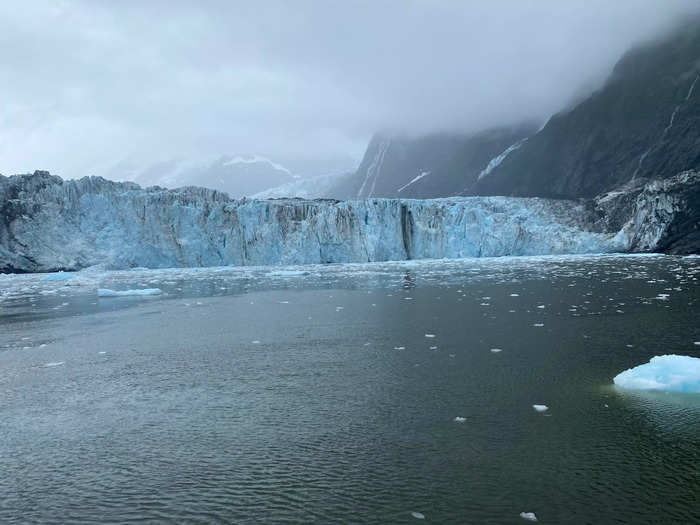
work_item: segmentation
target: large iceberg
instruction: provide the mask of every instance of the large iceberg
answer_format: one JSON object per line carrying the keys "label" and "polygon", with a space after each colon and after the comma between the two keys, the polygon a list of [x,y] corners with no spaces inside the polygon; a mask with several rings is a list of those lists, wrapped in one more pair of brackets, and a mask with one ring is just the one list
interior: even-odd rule
{"label": "large iceberg", "polygon": [[169,190],[158,187],[142,188],[132,183],[118,183],[95,177],[64,181],[43,171],[33,174],[0,178],[0,272],[31,272],[79,269],[99,264],[109,268],[149,267],[153,268],[246,265],[368,262],[411,259],[625,252],[635,248],[631,243],[637,234],[629,225],[609,227],[600,218],[600,211],[588,202],[509,197],[457,197],[427,200],[375,199],[352,201],[288,199],[272,200],[235,200],[218,191],[194,187]]}
{"label": "large iceberg", "polygon": [[700,393],[700,358],[677,355],[664,355],[653,357],[649,362],[627,370],[614,377],[614,384],[622,388],[637,390],[650,390],[672,392]]}

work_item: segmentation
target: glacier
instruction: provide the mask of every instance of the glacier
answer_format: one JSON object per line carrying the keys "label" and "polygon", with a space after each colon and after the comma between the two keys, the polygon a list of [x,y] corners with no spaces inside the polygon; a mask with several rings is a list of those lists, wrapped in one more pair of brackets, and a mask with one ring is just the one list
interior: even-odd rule
{"label": "glacier", "polygon": [[[96,177],[65,181],[44,171],[33,174],[0,178],[0,272],[24,272],[71,271],[96,265],[112,269],[144,267],[148,268],[311,264],[520,255],[607,253],[629,251],[636,234],[628,224],[611,228],[602,223],[591,203],[534,198],[488,197],[455,197],[429,200],[373,199],[350,201],[289,199],[269,200],[232,199],[225,193],[193,186],[171,190],[158,187],[143,188],[133,183],[115,182]],[[614,206],[608,198],[604,206]]]}

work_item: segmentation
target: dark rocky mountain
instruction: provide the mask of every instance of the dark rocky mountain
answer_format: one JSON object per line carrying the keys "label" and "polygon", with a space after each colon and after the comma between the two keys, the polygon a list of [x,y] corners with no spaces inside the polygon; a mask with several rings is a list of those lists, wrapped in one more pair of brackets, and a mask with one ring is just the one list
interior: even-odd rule
{"label": "dark rocky mountain", "polygon": [[700,163],[700,21],[696,19],[660,41],[650,42],[627,53],[618,63],[604,87],[573,108],[552,117],[545,127],[505,158],[487,177],[483,177],[469,193],[566,198],[591,197],[633,181],[672,177],[685,170],[696,169]]}
{"label": "dark rocky mountain", "polygon": [[641,45],[623,56],[602,88],[575,106],[554,116],[538,131],[529,124],[510,129],[498,129],[470,135],[439,134],[413,139],[377,135],[372,139],[357,173],[334,188],[331,196],[342,199],[376,197],[430,198],[460,195],[535,196],[557,198],[589,198],[625,185],[673,176],[700,166],[700,19],[696,18],[662,39]]}
{"label": "dark rocky mountain", "polygon": [[512,145],[535,132],[535,125],[523,125],[513,128],[499,128],[475,134],[434,134],[417,138],[408,138],[378,134],[374,136],[356,173],[336,185],[330,192],[330,196],[342,199],[350,199],[376,197],[429,198],[451,196],[470,191],[480,174],[488,165],[491,160]]}

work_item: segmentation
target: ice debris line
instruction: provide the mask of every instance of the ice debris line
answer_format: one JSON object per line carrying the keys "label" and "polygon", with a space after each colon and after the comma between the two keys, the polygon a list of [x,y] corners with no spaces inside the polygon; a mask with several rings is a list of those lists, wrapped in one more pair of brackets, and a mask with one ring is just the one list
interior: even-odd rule
{"label": "ice debris line", "polygon": [[157,288],[134,289],[117,291],[109,289],[100,288],[98,291],[98,297],[111,297],[134,296],[140,296],[159,295],[162,293],[161,289]]}
{"label": "ice debris line", "polygon": [[118,183],[95,177],[67,181],[41,172],[33,176],[0,177],[0,204],[9,203],[4,222],[0,220],[0,271],[11,272],[71,271],[103,263],[109,269],[141,267],[153,268],[371,262],[414,259],[433,259],[484,256],[602,253],[628,251],[630,237],[623,231],[604,232],[594,227],[583,203],[534,198],[464,197],[425,200],[374,199],[354,201],[284,199],[276,200],[235,200],[217,191],[192,187],[170,190],[154,187],[143,189],[132,183]]}
{"label": "ice debris line", "polygon": [[692,393],[700,393],[700,358],[677,355],[654,356],[649,362],[624,371],[614,377],[614,384],[624,389]]}

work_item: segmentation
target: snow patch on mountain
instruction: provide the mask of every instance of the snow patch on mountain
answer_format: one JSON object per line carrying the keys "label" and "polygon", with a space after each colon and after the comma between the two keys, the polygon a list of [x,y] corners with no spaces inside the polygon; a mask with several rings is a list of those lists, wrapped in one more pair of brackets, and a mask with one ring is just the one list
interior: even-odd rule
{"label": "snow patch on mountain", "polygon": [[526,142],[528,138],[526,137],[513,144],[506,149],[502,153],[490,160],[486,167],[480,172],[477,178],[479,180],[487,176],[502,163],[509,154],[518,149]]}
{"label": "snow patch on mountain", "polygon": [[401,193],[400,192],[416,182],[427,176],[431,174],[431,171],[422,171],[421,173],[406,184],[398,189],[397,192]]}

